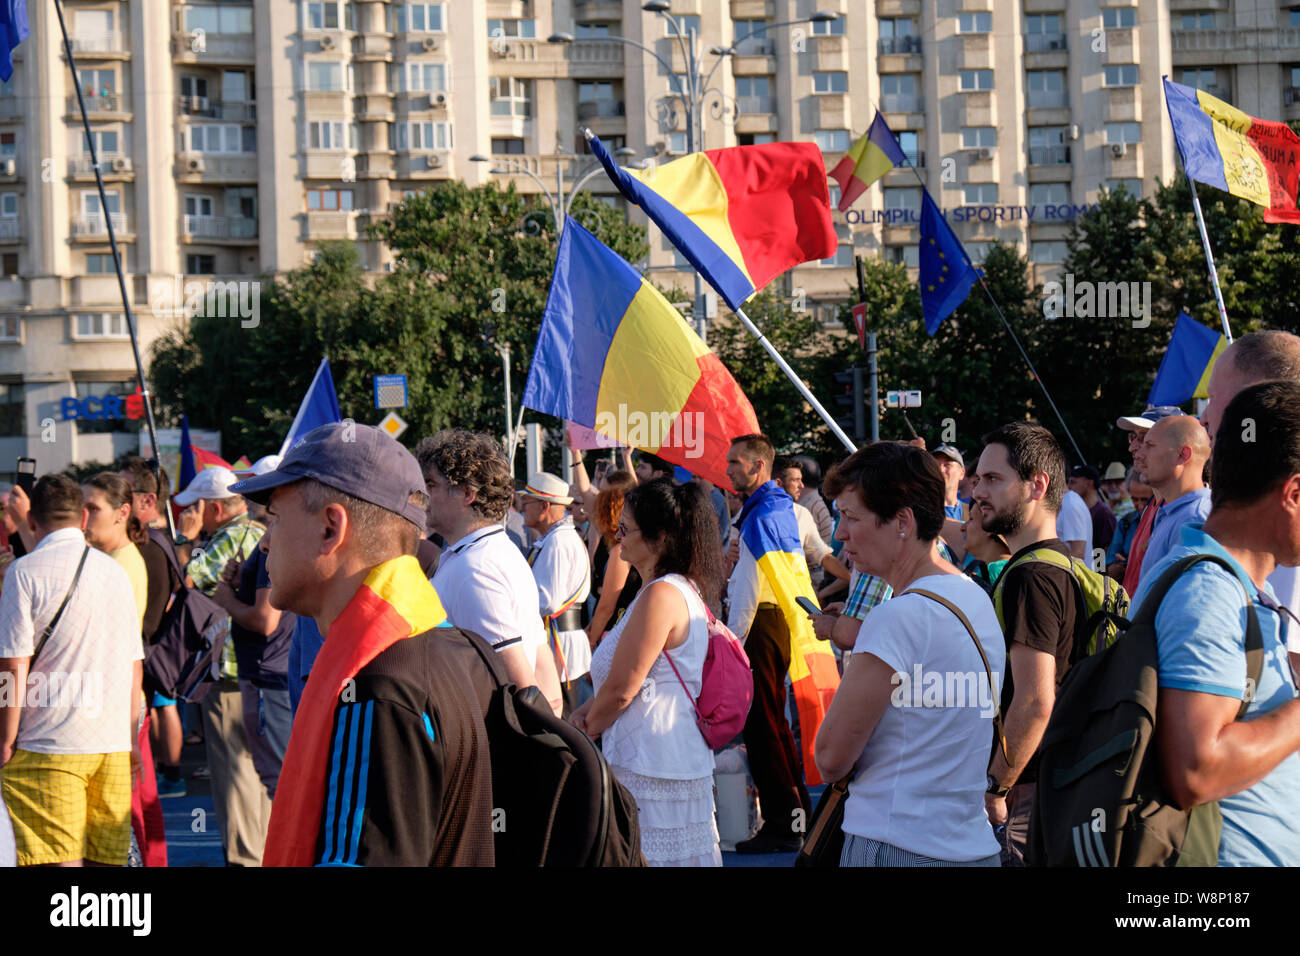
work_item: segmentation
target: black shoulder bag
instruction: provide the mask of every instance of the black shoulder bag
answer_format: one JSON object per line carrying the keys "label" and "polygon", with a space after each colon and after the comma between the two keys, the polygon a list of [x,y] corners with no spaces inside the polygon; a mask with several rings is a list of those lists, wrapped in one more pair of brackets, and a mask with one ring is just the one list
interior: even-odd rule
{"label": "black shoulder bag", "polygon": [[80,578],[85,562],[91,548],[86,546],[78,564],[71,583],[64,597],[55,614],[45,628],[39,641],[36,645],[29,663],[29,669],[35,662],[41,651],[57,626]]}

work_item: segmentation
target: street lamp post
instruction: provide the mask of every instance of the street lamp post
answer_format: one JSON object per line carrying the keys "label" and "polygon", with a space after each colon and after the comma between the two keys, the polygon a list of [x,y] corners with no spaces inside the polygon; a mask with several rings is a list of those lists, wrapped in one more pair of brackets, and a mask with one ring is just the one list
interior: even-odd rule
{"label": "street lamp post", "polygon": [[[635,47],[648,54],[664,68],[672,82],[672,96],[680,100],[686,119],[686,153],[693,153],[703,148],[703,121],[704,101],[711,94],[726,96],[721,90],[711,86],[714,75],[725,58],[735,53],[737,46],[750,36],[738,38],[727,47],[713,46],[708,51],[719,58],[707,75],[703,76],[698,53],[698,38],[695,30],[684,30],[678,18],[672,15],[670,0],[649,0],[642,5],[642,9],[664,18],[681,50],[686,67],[685,81],[670,64],[647,44],[625,37],[587,38],[579,42],[616,42]],[[693,311],[696,329],[702,341],[706,341],[708,327],[702,278],[694,271],[694,294]],[[776,23],[765,27],[764,31],[805,23],[828,22],[838,19],[839,14],[827,11],[818,11],[804,18]],[[555,33],[548,38],[548,42],[571,44],[579,41],[570,33]]]}

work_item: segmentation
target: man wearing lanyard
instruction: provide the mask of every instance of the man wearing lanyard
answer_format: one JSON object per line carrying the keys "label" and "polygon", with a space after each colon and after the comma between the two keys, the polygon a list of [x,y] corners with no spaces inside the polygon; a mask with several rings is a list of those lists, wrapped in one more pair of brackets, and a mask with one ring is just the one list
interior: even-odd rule
{"label": "man wearing lanyard", "polygon": [[560,478],[544,472],[531,475],[523,492],[525,524],[540,536],[527,557],[538,588],[541,617],[545,623],[548,644],[554,654],[563,697],[565,717],[584,702],[589,693],[584,693],[587,682],[578,681],[590,671],[591,647],[581,620],[582,605],[590,592],[591,567],[586,548],[566,510],[573,500],[568,487]]}
{"label": "man wearing lanyard", "polygon": [[477,633],[497,648],[512,682],[519,688],[537,686],[557,715],[562,711],[561,690],[553,656],[544,652],[546,637],[539,611],[537,582],[523,555],[507,536],[503,525],[514,489],[506,457],[493,437],[461,430],[445,429],[421,441],[415,450],[429,493],[428,532],[440,534],[448,542],[432,580],[452,625]]}

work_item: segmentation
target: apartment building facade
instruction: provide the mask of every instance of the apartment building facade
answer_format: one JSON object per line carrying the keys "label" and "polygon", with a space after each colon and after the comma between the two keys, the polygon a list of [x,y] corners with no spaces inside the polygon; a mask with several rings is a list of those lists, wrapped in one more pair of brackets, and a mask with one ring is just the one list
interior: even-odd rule
{"label": "apartment building facade", "polygon": [[[854,254],[915,264],[921,181],[931,191],[976,260],[994,238],[1019,244],[1041,279],[1060,266],[1068,222],[1109,186],[1145,193],[1175,174],[1176,162],[1159,80],[1162,75],[1208,90],[1255,115],[1300,120],[1300,8],[1264,0],[671,0],[670,14],[696,37],[692,48],[639,0],[261,0],[257,1],[65,0],[68,27],[106,191],[100,198],[53,4],[30,4],[31,36],[16,52],[16,76],[0,92],[0,475],[19,454],[37,458],[42,472],[76,461],[107,460],[136,444],[141,419],[132,416],[135,370],[106,231],[117,234],[142,347],[183,318],[189,290],[215,284],[237,322],[235,284],[302,266],[322,239],[357,239],[367,268],[380,273],[392,259],[364,230],[404,196],[445,180],[513,180],[520,190],[566,199],[575,181],[610,203],[622,203],[601,174],[592,176],[580,129],[588,126],[632,162],[664,162],[689,149],[784,140],[815,140],[831,169],[880,109],[916,168],[895,170],[835,221],[841,244],[833,257],[792,270],[780,287],[830,316],[852,284]],[[681,257],[653,228],[647,268],[660,283],[690,289]],[[673,89],[695,61],[699,144],[689,143],[687,110]]]}

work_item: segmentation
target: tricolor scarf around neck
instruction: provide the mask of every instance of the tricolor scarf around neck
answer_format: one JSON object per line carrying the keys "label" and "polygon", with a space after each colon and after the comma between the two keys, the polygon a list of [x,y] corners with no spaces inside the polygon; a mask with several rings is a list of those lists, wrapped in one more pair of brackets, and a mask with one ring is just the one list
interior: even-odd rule
{"label": "tricolor scarf around neck", "polygon": [[447,617],[437,594],[414,557],[402,556],[374,567],[332,626],[311,670],[295,718],[272,809],[263,858],[263,866],[311,866],[315,861],[315,850],[325,798],[329,748],[339,696],[347,682],[391,645],[444,623]]}

